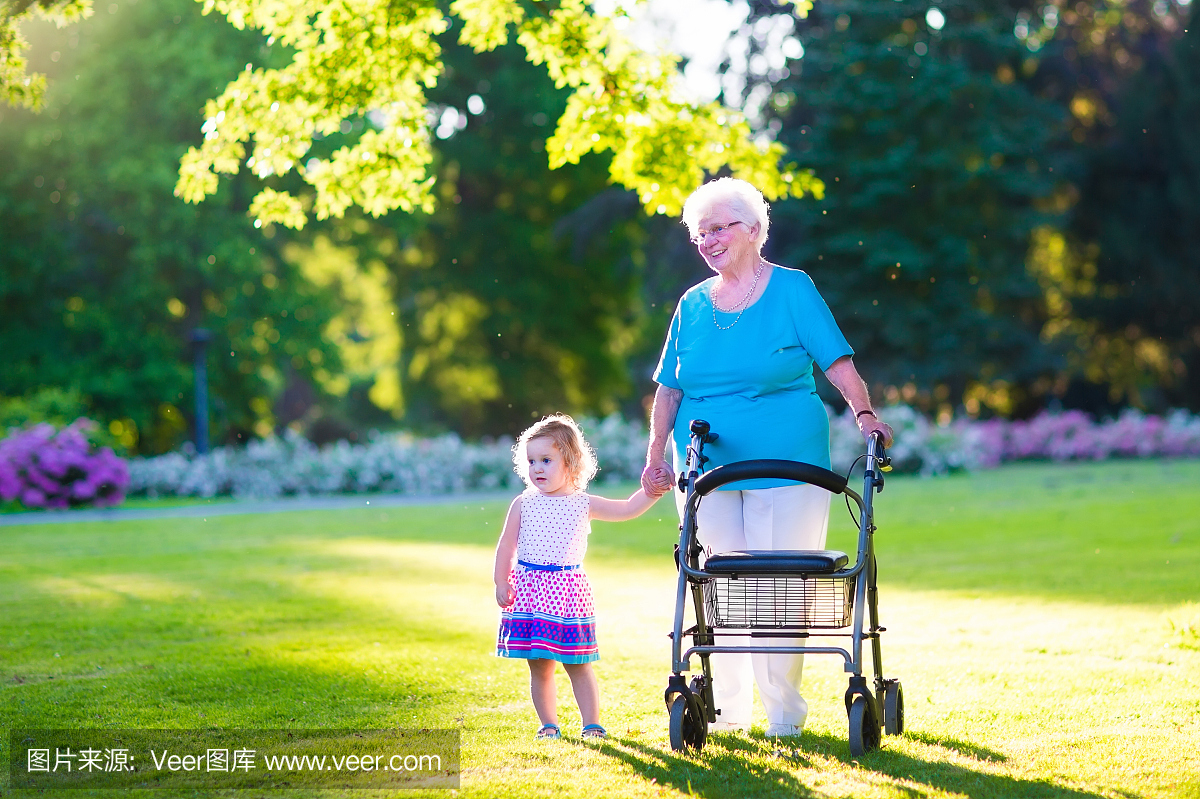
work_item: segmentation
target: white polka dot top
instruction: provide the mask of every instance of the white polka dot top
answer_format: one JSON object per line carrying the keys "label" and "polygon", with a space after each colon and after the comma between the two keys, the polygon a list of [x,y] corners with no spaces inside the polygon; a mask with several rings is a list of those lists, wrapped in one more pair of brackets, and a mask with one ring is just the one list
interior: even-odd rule
{"label": "white polka dot top", "polygon": [[580,492],[564,496],[549,496],[531,488],[521,495],[521,520],[518,541],[518,559],[537,564],[568,566],[582,564],[587,547],[587,538],[591,531],[589,515],[590,506],[588,494]]}

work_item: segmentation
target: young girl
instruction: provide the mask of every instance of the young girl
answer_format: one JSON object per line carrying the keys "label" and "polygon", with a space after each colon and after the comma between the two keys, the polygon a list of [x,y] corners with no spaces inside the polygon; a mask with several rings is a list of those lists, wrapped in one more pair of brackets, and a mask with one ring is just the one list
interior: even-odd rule
{"label": "young girl", "polygon": [[591,662],[598,659],[592,593],[582,566],[591,520],[622,521],[640,516],[659,499],[640,490],[624,501],[588,495],[584,490],[597,471],[596,457],[572,418],[557,413],[527,428],[514,447],[514,466],[529,487],[511,503],[497,548],[494,574],[497,603],[503,608],[497,647],[498,656],[527,659],[530,671],[532,701],[541,722],[538,739],[561,738],[557,715],[554,677],[555,661],[564,663],[583,722],[582,738],[607,738],[599,719],[599,690]]}

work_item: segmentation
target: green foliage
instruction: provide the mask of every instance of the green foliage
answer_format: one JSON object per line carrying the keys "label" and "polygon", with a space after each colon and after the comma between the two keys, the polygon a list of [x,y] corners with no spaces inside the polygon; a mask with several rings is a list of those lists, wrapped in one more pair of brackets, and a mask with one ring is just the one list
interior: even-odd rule
{"label": "green foliage", "polygon": [[[552,120],[561,114],[569,92],[556,88],[544,72],[526,62],[519,47],[511,44],[480,54],[453,42],[457,29],[445,33],[446,78],[429,95],[436,108],[461,108],[462,128],[436,143],[439,204],[431,216],[389,220],[399,244],[390,260],[398,279],[399,312],[405,326],[404,375],[410,422],[447,426],[466,434],[518,432],[535,415],[555,409],[608,412],[631,390],[625,355],[641,340],[639,274],[627,258],[643,222],[634,196],[619,191],[619,202],[635,213],[610,225],[599,219],[594,237],[571,228],[575,215],[591,213],[585,204],[606,191],[606,163],[597,156],[584,157],[573,169],[550,171],[543,148]],[[467,115],[472,94],[482,113]]]}
{"label": "green foliage", "polygon": [[[205,0],[205,11],[221,12],[235,27],[259,29],[286,54],[283,67],[248,67],[205,107],[205,142],[184,155],[175,194],[194,203],[216,192],[219,174],[238,174],[243,163],[263,181],[297,171],[312,189],[300,194],[268,184],[250,206],[260,221],[302,227],[310,211],[319,219],[341,216],[352,204],[377,217],[394,209],[431,212],[434,203],[427,93],[443,78],[443,47],[438,38],[452,23],[435,0],[371,0],[352,5],[323,3],[317,0],[288,4],[267,0]],[[596,15],[582,0],[455,0],[449,8],[463,23],[458,40],[482,54],[508,43],[512,27],[530,62],[544,65],[558,87],[573,90],[547,147],[551,167],[577,162],[588,152],[613,153],[608,172],[612,181],[636,191],[648,212],[674,215],[705,174],[724,168],[757,184],[771,198],[821,193],[822,185],[808,173],[779,163],[785,151],[779,144],[753,142],[747,121],[730,108],[681,100],[675,59],[649,55],[631,44],[622,33],[623,11],[612,18]],[[313,152],[315,142],[340,130],[343,120],[368,115],[371,124],[356,142],[329,153]]]}
{"label": "green foliage", "polygon": [[[50,387],[40,389],[23,396],[8,397],[0,396],[0,439],[15,429],[28,428],[41,423],[48,423],[60,429],[88,417],[91,412],[88,402],[74,389],[66,390]],[[136,428],[127,425],[127,420],[114,419],[107,426],[84,422],[78,429],[94,447],[110,447],[119,455],[128,454],[137,444]],[[14,501],[14,507],[19,507],[20,503]]]}
{"label": "green foliage", "polygon": [[1075,143],[1094,144],[1105,140],[1120,111],[1120,95],[1126,91],[1129,82],[1150,61],[1164,53],[1187,25],[1187,4],[1150,0],[1084,0],[1071,4],[1041,4],[1018,3],[1014,33],[1024,43],[1026,54],[1018,72],[1042,97],[1052,100],[1070,112],[1071,138]]}
{"label": "green foliage", "polygon": [[937,31],[926,22],[927,3],[906,1],[821,4],[798,32],[806,47],[796,75],[779,87],[772,104],[784,124],[781,137],[802,166],[812,168],[828,189],[821,203],[789,203],[777,207],[768,248],[780,261],[810,271],[858,353],[856,360],[871,383],[926,390],[925,403],[969,401],[983,388],[1001,413],[1016,410],[1015,384],[1029,385],[1054,370],[1057,362],[1037,338],[1045,314],[1038,285],[1023,268],[1032,230],[1049,218],[1038,206],[1056,188],[1051,146],[1062,130],[1062,113],[1012,77],[1021,65],[1022,47],[1012,34],[1013,20],[1005,13],[983,13],[979,3],[962,0],[938,4],[946,23]]}
{"label": "green foliage", "polygon": [[1064,335],[1079,339],[1080,370],[1095,382],[1109,387],[1115,397],[1153,406],[1200,407],[1200,244],[1200,148],[1196,145],[1200,124],[1200,4],[1182,36],[1169,51],[1150,54],[1145,65],[1121,97],[1112,134],[1091,149],[1077,207],[1073,209],[1071,223],[1074,263],[1059,285],[1065,289],[1076,323],[1064,327]]}
{"label": "green foliage", "polygon": [[79,392],[94,418],[121,423],[121,437],[129,447],[150,453],[176,446],[184,436],[192,400],[192,370],[188,334],[194,327],[207,327],[215,333],[208,363],[217,437],[271,428],[271,397],[293,371],[303,375],[339,369],[337,351],[319,335],[336,298],[316,291],[279,253],[284,238],[253,230],[245,214],[249,195],[242,180],[230,181],[213,200],[196,210],[172,197],[177,159],[198,138],[195,111],[212,90],[260,52],[258,37],[234,32],[222,22],[201,17],[198,6],[186,0],[133,4],[69,29],[64,37],[44,30],[43,54],[59,56],[60,79],[54,82],[42,115],[8,109],[0,126],[0,244],[5,266],[0,275],[0,340],[6,356],[0,363],[0,393],[22,396],[45,385]]}
{"label": "green foliage", "polygon": [[46,388],[22,397],[0,397],[0,437],[4,437],[6,430],[44,422],[63,427],[86,415],[87,409],[82,397],[75,391],[56,388]]}
{"label": "green foliage", "polygon": [[[961,0],[939,5],[947,24],[934,31],[916,0],[820,4],[799,31],[807,52],[768,99],[760,146],[738,112],[679,100],[676,63],[629,47],[622,12],[601,18],[577,0],[366,0],[357,4],[228,0],[128,4],[58,33],[35,17],[91,8],[74,0],[0,0],[0,91],[8,103],[44,111],[0,110],[0,346],[0,394],[25,399],[45,387],[69,393],[128,446],[152,453],[182,441],[191,405],[190,330],[200,325],[217,331],[209,364],[219,437],[316,419],[359,428],[404,423],[472,433],[514,433],[535,413],[553,409],[637,415],[671,307],[684,287],[708,275],[673,217],[686,193],[710,173],[739,173],[774,196],[807,198],[776,203],[768,256],[810,272],[835,310],[870,381],[917,405],[1019,415],[1061,395],[1071,374],[1144,405],[1198,405],[1200,360],[1195,223],[1195,32],[1178,5],[1129,0],[1038,5]],[[754,4],[755,14],[808,13],[769,5]],[[465,111],[473,94],[487,106],[481,114]],[[1183,26],[1193,32],[1167,53]]]}
{"label": "green foliage", "polygon": [[[323,370],[316,376],[327,394],[340,397],[347,395],[353,388],[362,393],[375,410],[388,412],[381,421],[393,421],[403,415],[404,403],[399,370],[402,340],[393,291],[395,280],[381,257],[365,257],[357,248],[336,245],[324,231],[314,236],[310,242],[289,244],[284,251],[285,258],[297,267],[300,275],[319,292],[337,298],[337,312],[321,329],[321,338],[337,347],[342,369],[333,371]],[[357,422],[368,422],[359,412]]]}
{"label": "green foliage", "polygon": [[36,17],[52,20],[60,27],[90,15],[92,11],[92,0],[5,0],[0,5],[0,102],[40,110],[44,103],[46,87],[45,76],[39,73],[29,73],[26,52],[29,46],[20,29],[23,22]]}

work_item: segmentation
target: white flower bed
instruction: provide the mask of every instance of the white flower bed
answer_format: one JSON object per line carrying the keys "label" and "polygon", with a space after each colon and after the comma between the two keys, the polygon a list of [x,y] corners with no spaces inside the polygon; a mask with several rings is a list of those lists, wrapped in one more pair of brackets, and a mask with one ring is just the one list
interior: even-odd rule
{"label": "white flower bed", "polygon": [[[296,434],[219,449],[203,456],[178,453],[129,461],[130,496],[260,497],[347,493],[391,493],[429,495],[478,490],[520,489],[521,482],[512,469],[511,439],[468,444],[453,434],[422,440],[406,434],[386,434],[359,446],[344,442],[319,449]],[[1159,418],[1128,409],[1116,419],[1096,423],[1080,412],[1045,414],[1020,422],[958,420],[941,427],[907,406],[892,406],[879,413],[895,429],[896,441],[890,452],[896,471],[929,475],[991,467],[1012,460],[1097,460],[1109,457],[1200,457],[1200,417],[1180,410]],[[644,426],[614,415],[603,419],[580,419],[581,428],[598,453],[601,483],[638,480],[643,466],[647,436]],[[853,416],[848,410],[840,414],[830,412],[832,462],[834,470],[844,473],[865,448]]]}
{"label": "white flower bed", "polygon": [[[406,434],[383,435],[364,445],[338,444],[319,449],[298,434],[288,433],[284,437],[255,441],[244,447],[221,447],[203,456],[176,453],[130,461],[130,494],[135,496],[258,497],[347,493],[390,493],[428,495],[480,490],[519,489],[522,484],[512,467],[512,439],[470,444],[451,434],[422,440]],[[609,483],[640,477],[646,445],[645,429],[614,415],[602,420],[582,419],[581,424],[602,465],[598,480]]]}

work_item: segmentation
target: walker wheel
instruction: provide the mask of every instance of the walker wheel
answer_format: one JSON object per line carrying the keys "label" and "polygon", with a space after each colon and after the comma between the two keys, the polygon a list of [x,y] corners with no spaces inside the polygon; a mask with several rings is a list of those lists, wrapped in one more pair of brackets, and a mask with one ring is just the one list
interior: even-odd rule
{"label": "walker wheel", "polygon": [[859,757],[869,752],[879,749],[881,741],[880,726],[871,703],[861,695],[855,695],[849,710],[849,744],[850,752],[853,757]]}
{"label": "walker wheel", "polygon": [[891,680],[886,684],[883,704],[884,712],[884,731],[889,735],[901,735],[904,731],[904,702],[902,686],[899,680]]}
{"label": "walker wheel", "polygon": [[692,702],[692,709],[694,717],[698,720],[698,736],[695,747],[698,752],[702,750],[706,743],[708,732],[708,726],[704,685],[704,678],[695,675],[690,682],[689,686],[693,693]]}
{"label": "walker wheel", "polygon": [[669,733],[671,746],[674,751],[681,752],[689,748],[693,749],[698,753],[703,749],[707,736],[707,723],[698,711],[697,703],[691,702],[683,694],[677,694],[673,700],[670,709],[670,718]]}

